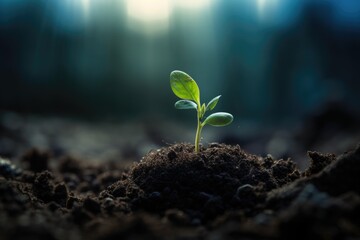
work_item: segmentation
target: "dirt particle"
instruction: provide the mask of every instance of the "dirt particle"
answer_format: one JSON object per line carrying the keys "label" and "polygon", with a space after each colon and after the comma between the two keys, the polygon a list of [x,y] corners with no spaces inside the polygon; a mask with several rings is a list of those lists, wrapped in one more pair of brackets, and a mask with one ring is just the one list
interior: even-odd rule
{"label": "dirt particle", "polygon": [[304,176],[311,176],[311,175],[319,173],[322,170],[333,161],[335,160],[335,155],[333,154],[323,154],[316,152],[312,151],[308,151],[308,155],[310,158],[310,165],[308,169],[304,172]]}
{"label": "dirt particle", "polygon": [[60,160],[59,169],[61,173],[73,173],[79,175],[83,174],[82,173],[82,168],[79,160],[69,156],[65,156],[67,157],[64,157]]}
{"label": "dirt particle", "polygon": [[54,201],[61,205],[63,208],[64,206],[65,208],[68,197],[68,191],[66,185],[63,183],[59,183],[61,184],[56,185],[54,191]]}
{"label": "dirt particle", "polygon": [[66,208],[68,209],[72,209],[76,203],[80,201],[78,198],[71,196],[70,196],[67,201],[66,204]]}
{"label": "dirt particle", "polygon": [[34,195],[46,203],[50,202],[51,201],[53,197],[53,193],[54,185],[52,181],[53,177],[53,176],[49,171],[45,171],[38,174],[37,175],[34,182],[33,189]]}
{"label": "dirt particle", "polygon": [[177,156],[176,152],[172,150],[170,151],[169,152],[167,155],[170,161],[171,160],[172,160],[176,158]]}
{"label": "dirt particle", "polygon": [[115,188],[112,192],[112,195],[115,197],[125,197],[126,195],[126,187],[122,185],[120,185],[116,187]]}
{"label": "dirt particle", "polygon": [[49,152],[41,151],[35,148],[28,150],[22,157],[21,160],[26,164],[28,169],[34,172],[39,172],[44,171],[48,169],[48,163],[51,155]]}

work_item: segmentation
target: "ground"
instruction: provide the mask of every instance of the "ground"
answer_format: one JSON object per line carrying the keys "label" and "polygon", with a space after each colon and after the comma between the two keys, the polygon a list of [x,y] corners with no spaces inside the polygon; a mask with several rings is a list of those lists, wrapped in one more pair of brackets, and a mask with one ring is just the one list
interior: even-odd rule
{"label": "ground", "polygon": [[[88,129],[83,130],[68,122],[46,121],[49,125],[27,120],[27,124],[22,123],[20,128],[11,128],[5,124],[0,125],[1,134],[0,149],[3,156],[0,161],[0,239],[91,239],[247,239],[360,239],[360,145],[355,145],[345,153],[309,151],[303,160],[306,167],[300,168],[292,159],[250,153],[239,144],[204,143],[199,153],[194,153],[194,146],[190,143],[161,144],[160,137],[155,130],[126,141],[112,142],[100,131],[95,134]],[[25,136],[41,134],[26,143]],[[106,126],[112,134],[117,135],[117,129]],[[45,144],[43,148],[29,144],[34,142]],[[67,125],[67,131],[58,131],[62,125]],[[76,131],[82,132],[82,138],[76,138]],[[64,132],[71,134],[73,140],[64,136]],[[139,148],[134,147],[133,142],[139,142]],[[83,146],[94,146],[93,151],[88,149]],[[121,145],[119,152],[113,150]],[[152,144],[145,140],[152,138]],[[80,156],[82,151],[88,154]]]}

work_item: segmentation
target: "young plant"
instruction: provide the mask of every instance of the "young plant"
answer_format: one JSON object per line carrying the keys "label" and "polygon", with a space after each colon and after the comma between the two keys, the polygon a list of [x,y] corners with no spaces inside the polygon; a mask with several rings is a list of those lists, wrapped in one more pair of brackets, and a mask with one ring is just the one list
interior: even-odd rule
{"label": "young plant", "polygon": [[214,98],[206,105],[205,103],[201,104],[200,99],[200,91],[196,82],[189,75],[184,72],[176,70],[170,73],[170,84],[172,90],[176,96],[182,99],[175,103],[175,108],[180,109],[195,109],[197,112],[197,127],[195,139],[195,152],[199,152],[199,146],[201,135],[202,128],[207,124],[218,127],[229,125],[233,121],[233,117],[230,113],[222,112],[213,113],[203,120],[205,113],[214,109],[218,102],[221,95]]}

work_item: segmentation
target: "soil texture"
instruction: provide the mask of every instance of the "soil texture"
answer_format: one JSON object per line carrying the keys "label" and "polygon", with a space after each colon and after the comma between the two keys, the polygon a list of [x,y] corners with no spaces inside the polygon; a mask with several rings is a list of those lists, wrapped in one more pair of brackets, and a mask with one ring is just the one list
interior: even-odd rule
{"label": "soil texture", "polygon": [[263,157],[247,153],[239,146],[213,143],[201,149],[201,153],[195,153],[193,144],[176,144],[149,152],[138,162],[128,165],[118,161],[93,164],[70,156],[54,156],[50,153],[34,149],[27,151],[18,161],[0,160],[0,239],[47,239],[88,239],[92,240],[109,239],[299,239],[360,239],[360,145],[353,150],[337,156],[330,153],[308,152],[310,166],[304,171],[300,171],[292,159],[275,159],[270,155]]}

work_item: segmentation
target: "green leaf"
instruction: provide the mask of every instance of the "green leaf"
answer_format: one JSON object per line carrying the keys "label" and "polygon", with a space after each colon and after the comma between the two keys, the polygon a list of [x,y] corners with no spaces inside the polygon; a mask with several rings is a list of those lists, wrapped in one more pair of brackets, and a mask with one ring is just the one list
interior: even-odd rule
{"label": "green leaf", "polygon": [[195,101],[199,106],[200,104],[200,92],[197,84],[189,75],[184,72],[176,70],[170,73],[170,83],[172,90],[176,96],[182,99]]}
{"label": "green leaf", "polygon": [[200,116],[200,118],[204,118],[203,117],[206,111],[206,107],[204,103],[201,107]]}
{"label": "green leaf", "polygon": [[233,121],[233,117],[230,113],[222,112],[218,112],[213,114],[212,114],[207,117],[202,124],[204,125],[208,124],[214,126],[224,126],[228,125]]}
{"label": "green leaf", "polygon": [[220,95],[216,97],[215,97],[207,104],[206,108],[207,112],[209,110],[213,110],[217,104],[221,95]]}
{"label": "green leaf", "polygon": [[195,109],[195,110],[197,109],[197,105],[193,101],[185,100],[180,100],[175,103],[175,108],[180,109]]}

